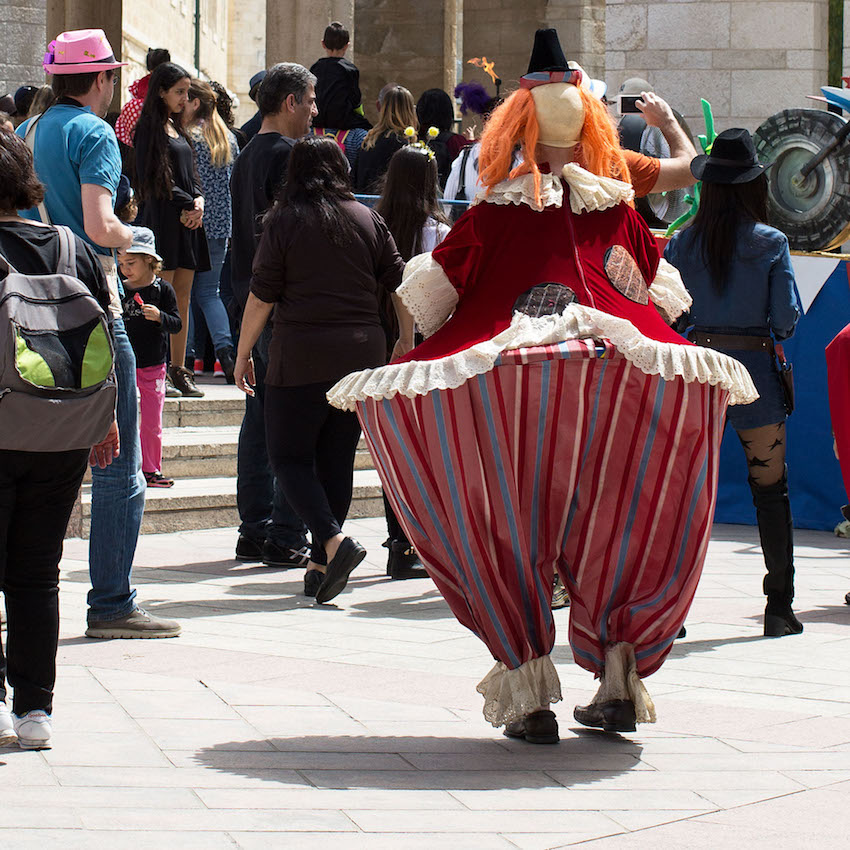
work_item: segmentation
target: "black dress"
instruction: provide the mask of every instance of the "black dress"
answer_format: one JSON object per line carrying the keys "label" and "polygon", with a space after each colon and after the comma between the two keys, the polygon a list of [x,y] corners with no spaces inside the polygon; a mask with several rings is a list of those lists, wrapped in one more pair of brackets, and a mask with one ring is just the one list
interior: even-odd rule
{"label": "black dress", "polygon": [[[139,223],[151,229],[155,235],[157,252],[162,256],[164,270],[183,268],[201,272],[210,270],[210,259],[204,227],[192,230],[183,225],[180,220],[181,212],[194,209],[194,198],[203,195],[196,173],[193,147],[182,135],[175,138],[167,136],[172,173],[171,199],[150,198],[141,203]],[[148,166],[150,139],[146,127],[138,126],[134,140],[137,172],[140,180],[144,180],[145,170]]]}

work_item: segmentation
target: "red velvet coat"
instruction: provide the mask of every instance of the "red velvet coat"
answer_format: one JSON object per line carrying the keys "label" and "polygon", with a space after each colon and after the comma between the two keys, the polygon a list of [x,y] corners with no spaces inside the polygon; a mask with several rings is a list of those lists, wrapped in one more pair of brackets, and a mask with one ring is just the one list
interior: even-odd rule
{"label": "red velvet coat", "polygon": [[651,302],[643,305],[624,296],[609,280],[605,270],[605,253],[616,244],[625,248],[636,262],[648,286],[655,277],[660,257],[654,237],[637,212],[624,202],[604,210],[575,214],[570,210],[568,185],[564,182],[563,206],[549,206],[538,212],[526,204],[497,205],[485,202],[470,208],[432,255],[460,296],[452,319],[402,360],[430,360],[445,357],[495,336],[510,325],[514,302],[519,295],[538,283],[553,282],[568,285],[575,293],[579,303],[628,320],[647,337],[664,343],[690,344],[666,325]]}

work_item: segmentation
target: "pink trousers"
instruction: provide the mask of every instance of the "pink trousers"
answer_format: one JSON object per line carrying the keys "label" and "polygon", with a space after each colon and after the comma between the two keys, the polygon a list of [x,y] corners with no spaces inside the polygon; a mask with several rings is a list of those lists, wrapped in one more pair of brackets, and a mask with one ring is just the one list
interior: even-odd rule
{"label": "pink trousers", "polygon": [[140,399],[140,437],[142,456],[142,468],[145,473],[161,472],[162,448],[162,418],[165,396],[166,363],[153,366],[137,368],[136,373]]}

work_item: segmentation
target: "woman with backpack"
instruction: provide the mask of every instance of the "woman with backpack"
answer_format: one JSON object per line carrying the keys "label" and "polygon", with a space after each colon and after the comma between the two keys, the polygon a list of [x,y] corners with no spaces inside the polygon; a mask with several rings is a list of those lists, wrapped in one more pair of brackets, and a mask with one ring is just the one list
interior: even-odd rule
{"label": "woman with backpack", "polygon": [[[0,303],[7,312],[18,301],[22,315],[34,315],[33,301],[58,287],[73,294],[58,302],[55,315],[32,329],[17,321],[16,340],[9,339],[13,325],[9,320],[0,329],[0,345],[8,358],[14,350],[15,363],[3,362],[0,413],[0,585],[4,592],[8,627],[5,659],[0,646],[0,748],[16,741],[25,749],[49,749],[59,621],[58,594],[59,564],[67,525],[89,461],[104,469],[119,452],[118,428],[114,418],[114,382],[99,399],[98,438],[85,441],[86,415],[76,416],[70,405],[79,405],[79,397],[65,403],[53,389],[67,387],[80,393],[96,379],[111,375],[111,349],[107,331],[109,296],[105,275],[93,249],[69,231],[19,217],[16,211],[40,204],[45,191],[35,175],[31,153],[22,138],[0,129]],[[92,318],[79,335],[77,328],[50,334],[44,330],[85,306]],[[99,343],[99,375],[92,375],[89,356]],[[14,692],[12,712],[6,704],[6,677]],[[11,369],[20,376],[17,388],[6,384]],[[57,273],[62,269],[73,274],[56,283]],[[37,276],[53,276],[50,288]],[[40,443],[51,433],[49,449]]]}

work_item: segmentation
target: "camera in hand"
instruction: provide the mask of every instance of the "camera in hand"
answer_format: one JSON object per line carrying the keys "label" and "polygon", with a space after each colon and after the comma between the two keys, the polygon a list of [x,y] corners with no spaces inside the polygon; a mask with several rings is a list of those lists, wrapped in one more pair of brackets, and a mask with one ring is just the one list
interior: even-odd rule
{"label": "camera in hand", "polygon": [[639,114],[640,110],[637,105],[637,102],[642,99],[640,95],[626,95],[622,94],[618,96],[618,111],[620,115],[629,114]]}

